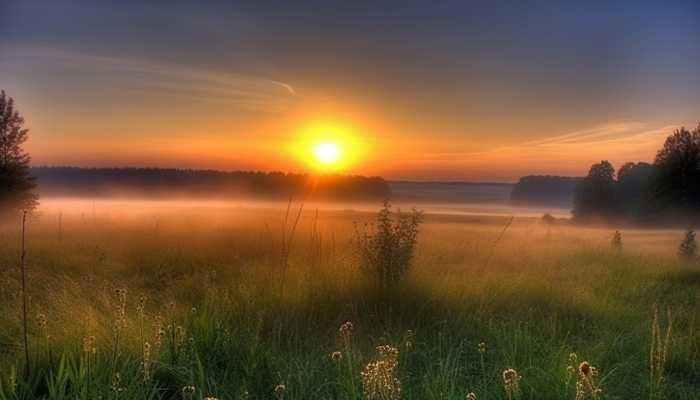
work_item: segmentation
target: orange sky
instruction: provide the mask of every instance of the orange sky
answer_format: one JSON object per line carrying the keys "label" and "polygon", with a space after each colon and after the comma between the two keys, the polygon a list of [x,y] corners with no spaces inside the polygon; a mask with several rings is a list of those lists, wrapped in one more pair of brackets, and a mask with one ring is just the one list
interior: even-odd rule
{"label": "orange sky", "polygon": [[[132,166],[301,171],[319,171],[311,156],[314,141],[337,138],[346,149],[341,167],[319,172],[379,175],[392,179],[510,181],[529,174],[583,175],[592,163],[607,158],[617,166],[626,161],[650,161],[666,136],[680,125],[695,127],[700,117],[700,79],[697,75],[699,30],[691,23],[693,12],[682,7],[660,13],[651,6],[635,8],[640,20],[631,20],[625,11],[596,5],[574,12],[564,5],[517,10],[485,6],[464,8],[456,4],[443,8],[370,9],[359,7],[319,8],[310,13],[291,7],[269,7],[256,3],[194,7],[179,5],[166,10],[128,1],[106,5],[9,2],[0,25],[0,87],[14,97],[31,130],[27,146],[35,165]],[[526,15],[533,24],[518,24]]]}

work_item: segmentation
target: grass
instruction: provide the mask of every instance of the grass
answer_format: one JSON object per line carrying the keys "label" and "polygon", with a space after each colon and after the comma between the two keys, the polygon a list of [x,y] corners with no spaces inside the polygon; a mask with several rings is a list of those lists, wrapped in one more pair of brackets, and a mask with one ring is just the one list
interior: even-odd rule
{"label": "grass", "polygon": [[[571,374],[571,353],[595,368],[594,384],[603,399],[700,399],[700,267],[676,260],[682,231],[623,231],[624,251],[616,251],[609,246],[613,229],[577,229],[562,225],[547,225],[535,218],[515,218],[504,233],[509,217],[478,217],[426,214],[419,236],[412,273],[398,287],[382,291],[365,282],[357,267],[353,225],[371,220],[374,214],[348,211],[316,211],[307,205],[298,219],[291,248],[284,208],[99,207],[93,216],[89,209],[48,210],[28,221],[27,244],[28,320],[30,360],[29,374],[24,373],[21,308],[20,235],[17,226],[3,228],[0,245],[0,399],[138,399],[215,397],[221,399],[370,399],[369,382],[379,382],[376,398],[420,399],[465,399],[470,391],[479,399],[577,399],[577,382],[588,385],[576,370]],[[594,398],[590,390],[579,398]],[[662,366],[654,354],[664,356]]]}

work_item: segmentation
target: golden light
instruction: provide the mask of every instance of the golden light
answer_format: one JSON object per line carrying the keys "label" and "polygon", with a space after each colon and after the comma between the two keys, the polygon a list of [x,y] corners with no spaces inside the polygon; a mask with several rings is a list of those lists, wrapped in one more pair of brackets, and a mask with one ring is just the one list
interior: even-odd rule
{"label": "golden light", "polygon": [[347,172],[366,154],[366,147],[361,143],[360,139],[347,125],[336,122],[322,121],[317,121],[301,129],[291,146],[291,150],[297,159],[319,173]]}
{"label": "golden light", "polygon": [[323,164],[332,164],[338,162],[341,156],[341,151],[340,147],[337,143],[331,142],[322,142],[315,145],[314,149],[314,153],[317,161]]}

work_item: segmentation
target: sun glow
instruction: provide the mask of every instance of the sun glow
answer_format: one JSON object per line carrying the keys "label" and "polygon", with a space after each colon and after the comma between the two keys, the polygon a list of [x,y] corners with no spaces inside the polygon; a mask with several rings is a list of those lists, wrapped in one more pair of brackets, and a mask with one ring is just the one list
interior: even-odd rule
{"label": "sun glow", "polygon": [[335,163],[339,161],[341,157],[341,150],[338,144],[333,142],[321,142],[314,146],[314,154],[318,162],[325,164],[331,164]]}
{"label": "sun glow", "polygon": [[359,137],[345,125],[334,122],[317,122],[302,129],[296,143],[292,144],[292,149],[298,159],[316,171],[321,173],[336,172],[346,172],[356,165],[358,161],[366,152],[365,146],[361,145]]}

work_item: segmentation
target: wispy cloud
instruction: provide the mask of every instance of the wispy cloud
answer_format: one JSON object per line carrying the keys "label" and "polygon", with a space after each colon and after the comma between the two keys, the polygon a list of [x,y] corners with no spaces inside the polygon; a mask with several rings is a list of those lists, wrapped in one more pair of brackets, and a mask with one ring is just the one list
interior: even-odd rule
{"label": "wispy cloud", "polygon": [[48,72],[57,71],[86,79],[99,79],[103,88],[153,94],[160,93],[170,96],[179,96],[198,101],[217,101],[252,109],[282,110],[294,102],[298,97],[297,91],[288,83],[264,77],[232,72],[223,72],[203,68],[125,57],[108,57],[62,50],[38,46],[3,46],[3,52],[13,57],[0,59],[0,68],[8,68],[13,66],[39,68]]}
{"label": "wispy cloud", "polygon": [[532,174],[583,175],[592,163],[605,159],[619,167],[625,161],[651,161],[666,137],[679,127],[675,125],[653,125],[637,121],[624,120],[608,122],[580,130],[477,152],[424,152],[417,156],[397,160],[395,169],[399,170],[402,164],[418,169],[427,176],[436,174],[452,176],[456,179],[472,179],[479,180],[481,176],[487,175],[499,180],[514,180],[523,175]]}

